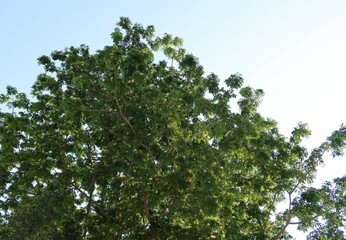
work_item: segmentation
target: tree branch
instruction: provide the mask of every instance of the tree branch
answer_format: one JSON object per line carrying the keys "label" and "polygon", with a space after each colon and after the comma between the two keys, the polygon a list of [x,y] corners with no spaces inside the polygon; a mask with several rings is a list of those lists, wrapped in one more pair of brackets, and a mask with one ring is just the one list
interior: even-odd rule
{"label": "tree branch", "polygon": [[[298,225],[303,223],[303,221],[300,221],[296,222],[289,222],[290,225]],[[319,215],[314,216],[312,218],[313,220],[318,218],[319,217],[321,216]]]}
{"label": "tree branch", "polygon": [[132,125],[123,113],[123,112],[120,106],[118,99],[117,98],[116,91],[115,89],[114,98],[114,99],[118,108],[120,116],[121,116],[131,129],[134,135],[136,135],[136,133]]}
{"label": "tree branch", "polygon": [[80,188],[77,184],[74,178],[73,177],[72,185],[74,188],[86,198],[88,199],[93,206],[95,206],[106,219],[109,220],[109,218],[101,207],[102,206],[100,206],[94,201],[92,197],[90,199],[90,195],[89,195]]}
{"label": "tree branch", "polygon": [[[93,199],[93,193],[95,188],[95,184],[96,180],[94,176],[92,180],[92,190],[90,192],[88,199],[87,212],[85,218],[87,223],[88,219],[90,212]],[[83,236],[86,237],[87,231],[87,226],[85,226]]]}
{"label": "tree branch", "polygon": [[272,240],[278,240],[282,235],[290,223],[291,217],[292,200],[291,197],[292,192],[288,192],[289,200],[289,205],[288,209],[286,222],[285,224],[278,233],[278,234],[273,237]]}

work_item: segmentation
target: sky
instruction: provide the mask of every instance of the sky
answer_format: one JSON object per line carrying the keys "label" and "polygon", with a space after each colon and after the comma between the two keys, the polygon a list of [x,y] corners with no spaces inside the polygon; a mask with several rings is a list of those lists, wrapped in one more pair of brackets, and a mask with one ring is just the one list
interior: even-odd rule
{"label": "sky", "polygon": [[[0,93],[5,92],[6,85],[11,85],[24,92],[28,93],[38,74],[43,72],[43,68],[37,65],[37,58],[42,55],[48,55],[54,50],[61,50],[66,47],[86,44],[94,51],[112,43],[110,35],[120,17],[124,16],[144,25],[154,25],[158,36],[166,32],[184,39],[184,49],[198,57],[207,74],[213,72],[223,79],[234,73],[242,73],[246,85],[262,89],[266,92],[259,110],[265,116],[276,120],[282,133],[288,136],[297,122],[307,122],[313,134],[303,143],[310,149],[319,145],[334,130],[346,121],[345,105],[346,101],[346,1],[342,0],[265,0],[259,1],[251,0],[221,0],[217,1],[195,0],[184,1],[146,0],[130,0],[126,1],[106,0],[93,1],[89,0],[60,1],[46,0],[0,1]],[[325,181],[345,174],[346,166],[346,157],[335,158],[327,157],[325,166],[319,170],[316,186]]]}

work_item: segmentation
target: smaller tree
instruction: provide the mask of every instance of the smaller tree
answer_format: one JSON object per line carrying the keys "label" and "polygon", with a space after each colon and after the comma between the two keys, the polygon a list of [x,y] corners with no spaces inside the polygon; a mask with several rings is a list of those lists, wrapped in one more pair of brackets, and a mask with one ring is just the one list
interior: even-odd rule
{"label": "smaller tree", "polygon": [[[91,54],[87,46],[73,47],[38,58],[46,73],[39,75],[32,88],[32,99],[10,87],[0,97],[0,102],[13,111],[0,111],[0,239],[291,239],[286,229],[289,224],[296,224],[300,230],[309,231],[310,239],[345,239],[346,176],[326,183],[320,188],[309,187],[326,152],[339,156],[345,146],[346,130],[344,124],[318,147],[309,153],[301,141],[311,133],[305,124],[298,124],[289,139],[279,133],[276,122],[260,115],[257,109],[264,91],[244,86],[241,74],[232,75],[221,84],[216,74],[205,75],[198,59],[181,48],[182,40],[167,34],[162,37],[154,37],[154,28],[133,24],[126,18],[122,18],[112,35],[113,44]],[[287,210],[279,211],[276,206],[286,200],[288,205]],[[232,108],[234,101],[239,104],[239,111]],[[162,55],[164,59],[156,62],[154,57]]]}

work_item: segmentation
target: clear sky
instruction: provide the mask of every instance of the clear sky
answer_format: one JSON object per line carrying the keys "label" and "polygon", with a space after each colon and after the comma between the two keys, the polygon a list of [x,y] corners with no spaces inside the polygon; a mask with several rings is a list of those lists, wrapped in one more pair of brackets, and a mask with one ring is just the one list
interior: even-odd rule
{"label": "clear sky", "polygon": [[[23,91],[28,93],[38,73],[44,71],[37,64],[37,57],[66,47],[84,44],[89,45],[92,50],[97,50],[111,43],[110,34],[121,16],[131,17],[132,21],[155,26],[158,35],[166,32],[184,38],[184,47],[199,58],[207,73],[214,72],[224,79],[233,73],[239,72],[244,76],[246,85],[264,89],[266,94],[260,108],[261,113],[278,121],[280,129],[286,136],[299,121],[308,123],[313,134],[305,143],[310,148],[317,146],[328,135],[342,123],[346,123],[346,0],[340,0],[236,0],[200,1],[129,0],[125,1],[105,0],[92,1],[88,0],[61,1],[45,0],[22,1],[0,1],[0,92],[4,92],[6,85],[12,85]],[[318,183],[346,173],[346,157],[335,159],[327,158],[327,164],[318,174]]]}

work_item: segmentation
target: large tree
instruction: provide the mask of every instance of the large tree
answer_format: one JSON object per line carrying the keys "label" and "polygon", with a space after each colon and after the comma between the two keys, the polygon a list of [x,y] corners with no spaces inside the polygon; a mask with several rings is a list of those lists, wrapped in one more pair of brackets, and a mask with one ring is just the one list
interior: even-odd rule
{"label": "large tree", "polygon": [[[341,155],[346,139],[346,126],[342,126],[310,153],[300,142],[311,133],[305,124],[298,124],[288,139],[279,133],[276,122],[260,115],[257,110],[263,91],[243,86],[242,76],[236,73],[221,83],[216,74],[206,75],[196,57],[185,52],[180,39],[167,34],[162,37],[154,37],[154,28],[133,24],[126,17],[121,19],[112,35],[113,44],[93,53],[84,45],[54,52],[49,56],[42,56],[38,60],[45,70],[34,83],[30,98],[11,87],[7,87],[7,93],[0,95],[0,103],[7,104],[6,110],[0,112],[0,239],[290,239],[286,229],[289,224],[296,224],[301,230],[308,231],[311,239],[345,239],[346,177],[338,178],[318,188],[309,187],[315,176],[317,167],[323,163],[323,155],[328,151],[335,155]],[[287,209],[278,209],[278,204],[286,201]]]}

